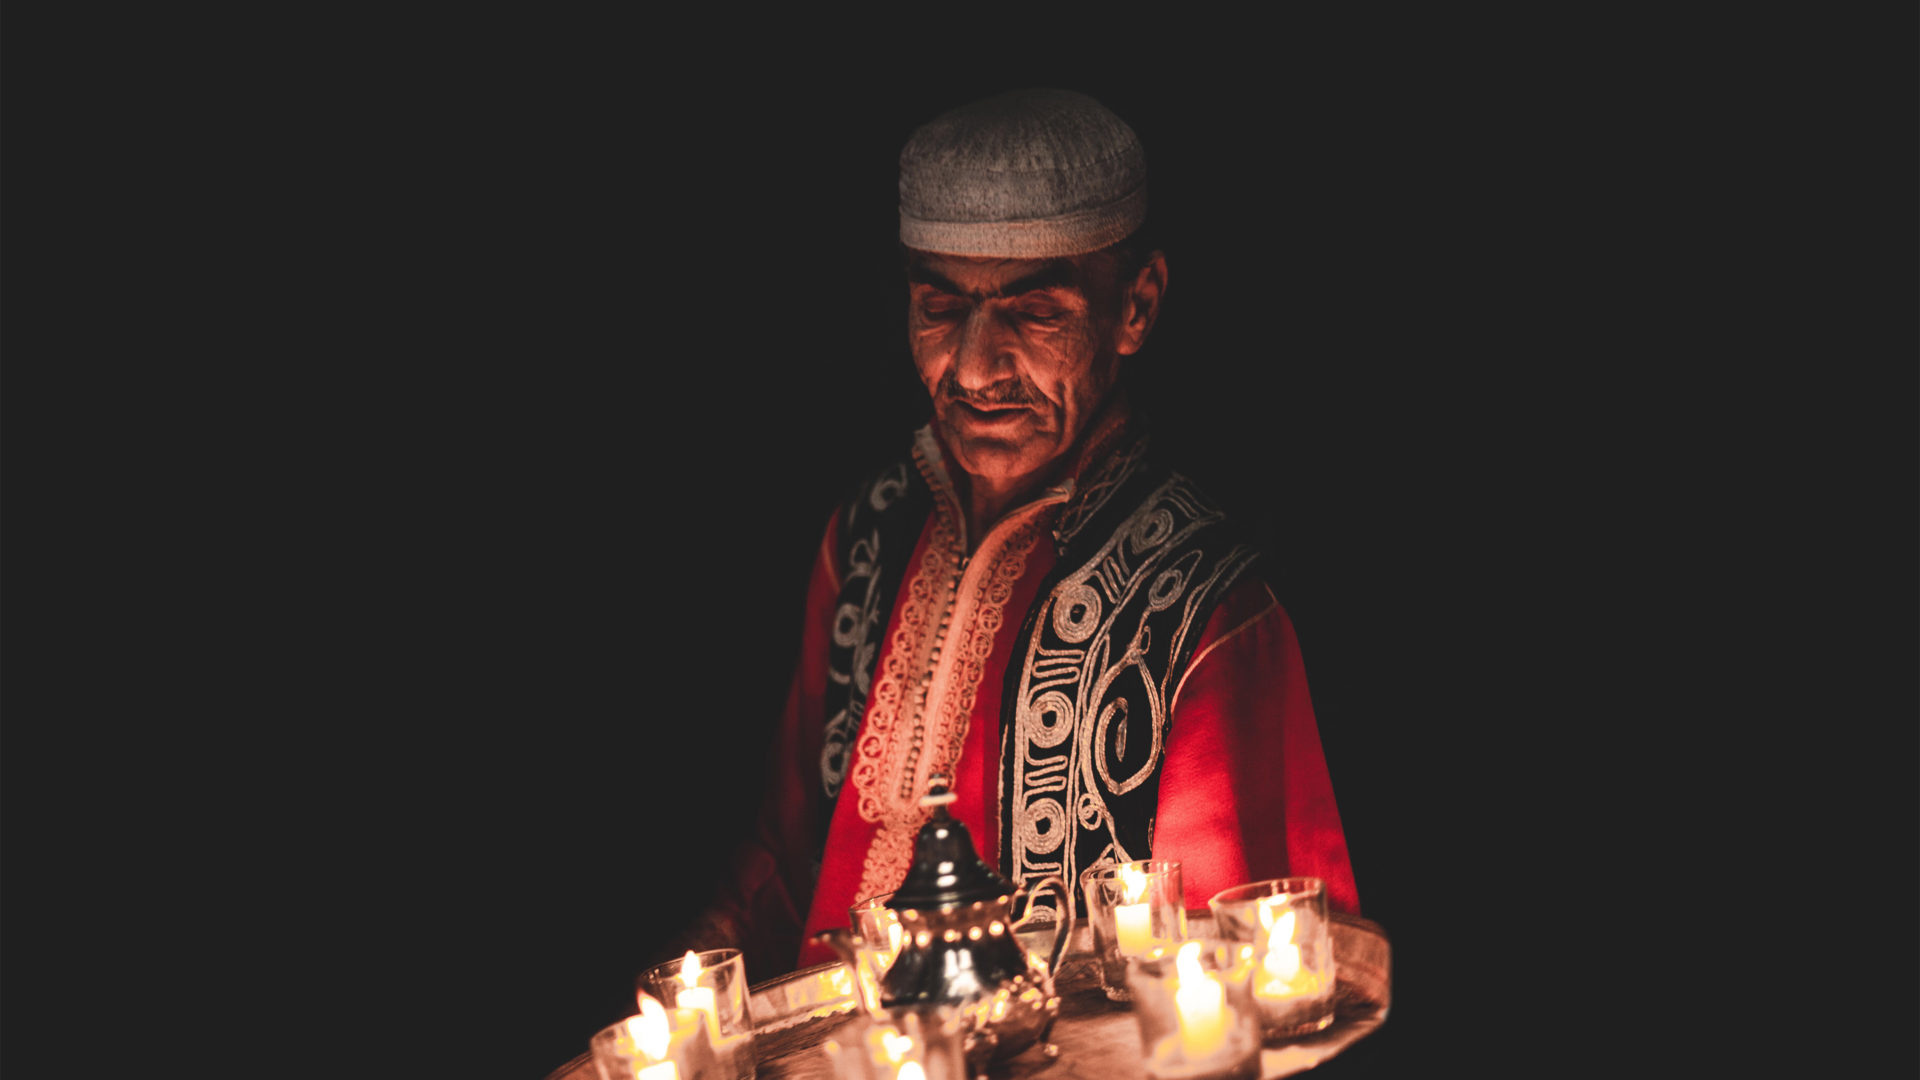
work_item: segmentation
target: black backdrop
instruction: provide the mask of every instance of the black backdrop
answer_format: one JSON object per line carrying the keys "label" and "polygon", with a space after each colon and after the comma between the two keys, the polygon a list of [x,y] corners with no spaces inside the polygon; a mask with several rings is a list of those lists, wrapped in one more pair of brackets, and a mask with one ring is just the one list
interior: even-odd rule
{"label": "black backdrop", "polygon": [[900,447],[925,410],[905,352],[894,209],[895,155],[910,129],[942,109],[1013,85],[1063,84],[1092,93],[1131,121],[1149,148],[1155,215],[1173,264],[1166,311],[1134,375],[1168,448],[1259,533],[1301,638],[1367,913],[1403,938],[1402,1015],[1422,1015],[1445,984],[1422,965],[1417,880],[1464,840],[1430,802],[1460,744],[1478,740],[1497,656],[1460,656],[1490,618],[1459,557],[1479,544],[1512,545],[1483,515],[1495,493],[1482,475],[1511,429],[1488,430],[1482,386],[1526,360],[1500,344],[1446,339],[1489,320],[1492,297],[1446,285],[1464,249],[1527,246],[1528,237],[1488,234],[1447,204],[1468,186],[1432,156],[1458,162],[1475,138],[1359,69],[1328,82],[1268,73],[1176,86],[1083,62],[892,82],[763,70],[687,88],[644,82],[635,110],[593,98],[612,89],[551,62],[534,70],[552,84],[446,88],[459,132],[421,181],[398,178],[407,211],[385,208],[374,225],[421,229],[368,263],[360,286],[404,310],[413,341],[368,340],[335,375],[365,431],[327,452],[374,495],[334,523],[355,551],[345,589],[367,588],[351,650],[399,675],[404,700],[367,690],[353,721],[375,744],[399,749],[400,835],[378,845],[405,881],[410,923],[480,967],[509,1075],[558,1064],[629,1007],[633,973],[694,908],[754,805],[760,757],[793,661],[804,578],[829,509],[868,466]]}
{"label": "black backdrop", "polygon": [[[10,671],[46,676],[40,656],[78,657],[55,725],[7,718],[8,1010],[115,998],[128,971],[201,972],[216,953],[251,966],[219,981],[229,996],[274,1009],[305,993],[331,1033],[308,1049],[367,1074],[368,1053],[428,1057],[434,1030],[456,1032],[466,1074],[537,1078],[628,1008],[633,974],[696,904],[755,805],[754,774],[793,659],[804,576],[830,505],[923,418],[905,349],[894,233],[894,156],[911,127],[946,107],[1014,85],[1067,85],[1104,99],[1144,137],[1173,272],[1165,313],[1134,373],[1185,467],[1258,531],[1299,634],[1365,908],[1396,946],[1394,1018],[1328,1073],[1405,1075],[1436,1058],[1503,1074],[1641,1051],[1612,1032],[1621,996],[1681,956],[1702,1045],[1763,1051],[1742,1011],[1701,1009],[1747,971],[1755,868],[1822,874],[1862,923],[1882,908],[1912,933],[1916,480],[1911,93],[1847,62],[1838,111],[1809,107],[1803,57],[1835,54],[1835,30],[1499,21],[1454,13],[1331,16],[1292,8],[1284,26],[1117,24],[1121,49],[1065,29],[966,22],[869,43],[866,27],[788,40],[764,22],[695,34],[663,20],[619,35],[553,15],[277,24],[220,66],[169,74],[193,100],[114,96],[151,146],[115,162],[142,183],[110,199],[76,185],[117,256],[66,241],[57,273],[9,277],[14,312],[66,281],[108,296],[160,291],[151,318],[111,304],[67,324],[76,336],[111,323],[138,337],[123,374],[71,343],[72,399],[25,398],[58,422],[58,454],[8,456],[11,500],[23,465],[66,460],[40,527],[85,504],[112,508],[105,528],[50,532],[83,560],[41,622],[9,613]],[[53,963],[75,994],[53,994],[14,947],[43,914],[81,914],[88,936],[126,934],[97,964]],[[1880,1012],[1902,1031],[1920,997],[1906,947],[1903,973],[1849,1004],[1858,1027]],[[1889,138],[1857,139],[1830,118],[1871,100],[1908,102]],[[118,768],[126,805],[75,800]],[[1867,215],[1861,193],[1889,176],[1898,199]],[[84,867],[113,868],[113,888],[71,889]],[[241,1021],[175,1025],[236,1039]],[[150,870],[128,905],[119,867]]]}
{"label": "black backdrop", "polygon": [[[376,123],[336,161],[341,318],[313,372],[340,418],[311,449],[324,500],[328,732],[342,769],[351,905],[346,936],[423,952],[429,996],[488,1026],[499,1076],[535,1076],[627,1010],[633,973],[695,906],[753,807],[759,758],[792,662],[804,576],[830,505],[923,417],[905,352],[894,234],[894,156],[910,128],[944,108],[1012,85],[1065,84],[1104,99],[1142,134],[1173,270],[1166,310],[1136,373],[1169,447],[1260,534],[1299,632],[1365,908],[1397,945],[1395,1019],[1343,1067],[1387,1072],[1485,1040],[1492,1013],[1510,1020],[1505,1052],[1552,1047],[1608,977],[1585,927],[1610,919],[1613,875],[1656,876],[1673,895],[1799,820],[1741,815],[1741,829],[1677,827],[1673,804],[1728,812],[1727,726],[1784,706],[1774,673],[1800,656],[1782,637],[1739,638],[1776,595],[1749,585],[1772,562],[1750,538],[1779,511],[1782,477],[1807,449],[1765,406],[1795,382],[1745,358],[1813,345],[1729,280],[1724,267],[1767,256],[1749,229],[1753,195],[1695,162],[1727,149],[1725,98],[1644,99],[1621,81],[1560,81],[1554,52],[1483,67],[1429,47],[1474,39],[1471,26],[1409,26],[1261,59],[1058,58],[950,67],[716,60],[696,73],[579,56],[542,39],[398,99],[355,102]],[[1783,501],[1879,535],[1911,535],[1913,503],[1860,503],[1816,481]],[[1911,427],[1901,414],[1855,433],[1874,460],[1912,461]]]}

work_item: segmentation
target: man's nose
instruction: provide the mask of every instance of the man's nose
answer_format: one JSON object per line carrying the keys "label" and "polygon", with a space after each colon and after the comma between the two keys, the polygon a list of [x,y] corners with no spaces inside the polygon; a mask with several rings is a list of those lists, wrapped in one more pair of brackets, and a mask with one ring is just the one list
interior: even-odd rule
{"label": "man's nose", "polygon": [[960,385],[967,390],[981,390],[1003,380],[1014,370],[1010,333],[1003,319],[985,305],[979,305],[969,312],[960,329],[955,356],[955,372]]}

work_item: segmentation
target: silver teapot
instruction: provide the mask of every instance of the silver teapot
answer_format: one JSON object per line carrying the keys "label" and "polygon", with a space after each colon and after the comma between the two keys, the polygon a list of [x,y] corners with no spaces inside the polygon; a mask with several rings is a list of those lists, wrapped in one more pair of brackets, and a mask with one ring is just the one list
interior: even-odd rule
{"label": "silver teapot", "polygon": [[[897,914],[901,932],[899,950],[879,982],[879,1005],[884,1008],[957,1008],[967,1020],[966,1057],[975,1071],[1012,1057],[1039,1043],[1049,1057],[1059,1052],[1045,1041],[1061,1006],[1053,978],[1074,926],[1073,898],[1064,880],[1053,874],[1014,888],[979,857],[965,825],[951,817],[946,806],[954,797],[939,789],[922,801],[935,809],[916,837],[913,862],[905,879],[885,904]],[[1044,960],[1025,949],[1016,933],[1045,925],[1035,917],[1034,900],[1050,887],[1059,895],[1058,922],[1049,955]],[[819,935],[859,972],[858,950],[866,944],[849,930],[838,930]]]}

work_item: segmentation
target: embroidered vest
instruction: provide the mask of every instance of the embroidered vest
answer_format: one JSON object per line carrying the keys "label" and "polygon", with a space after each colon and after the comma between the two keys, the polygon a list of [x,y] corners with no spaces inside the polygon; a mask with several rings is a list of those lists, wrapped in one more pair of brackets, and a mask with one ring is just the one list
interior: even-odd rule
{"label": "embroidered vest", "polygon": [[[1229,532],[1222,512],[1182,476],[1148,461],[1145,439],[1135,439],[1091,471],[1055,520],[1056,563],[1020,626],[1003,684],[999,778],[1000,867],[1015,883],[1056,872],[1074,886],[1085,869],[1150,856],[1161,765],[1171,722],[1168,701],[1213,609],[1257,554]],[[842,579],[830,649],[826,739],[819,770],[829,810],[844,784],[850,750],[858,736],[886,623],[936,495],[911,461],[901,461],[863,486],[844,512],[838,556]]]}

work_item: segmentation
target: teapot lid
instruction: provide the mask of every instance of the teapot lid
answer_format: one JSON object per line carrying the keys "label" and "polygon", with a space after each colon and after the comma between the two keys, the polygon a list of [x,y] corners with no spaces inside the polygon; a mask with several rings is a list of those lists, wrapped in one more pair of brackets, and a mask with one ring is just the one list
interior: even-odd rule
{"label": "teapot lid", "polygon": [[998,898],[1010,893],[1013,887],[979,856],[965,825],[952,817],[946,806],[957,797],[948,791],[944,776],[934,776],[929,795],[920,800],[921,805],[934,807],[932,815],[917,833],[912,864],[902,884],[887,902],[889,909],[931,907]]}

